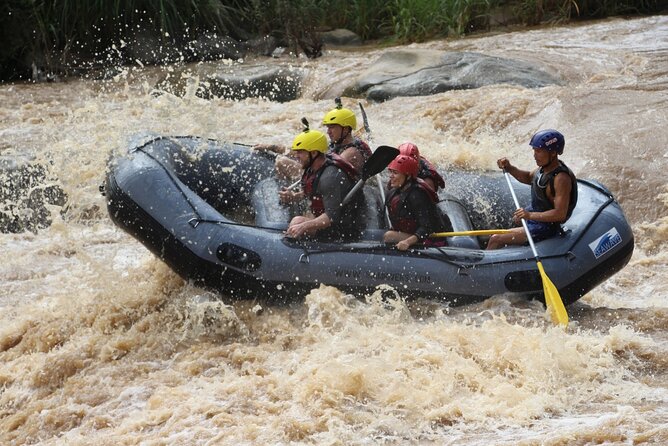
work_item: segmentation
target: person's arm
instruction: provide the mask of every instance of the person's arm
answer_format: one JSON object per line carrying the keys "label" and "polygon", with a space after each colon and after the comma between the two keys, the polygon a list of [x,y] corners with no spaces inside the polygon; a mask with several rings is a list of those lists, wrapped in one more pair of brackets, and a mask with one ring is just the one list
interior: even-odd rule
{"label": "person's arm", "polygon": [[286,231],[286,235],[293,238],[300,238],[304,236],[314,236],[317,232],[330,226],[332,223],[327,214],[323,214],[313,219],[306,220],[289,226]]}
{"label": "person's arm", "polygon": [[410,200],[411,211],[417,222],[417,226],[415,234],[415,242],[422,241],[434,232],[436,232],[440,229],[439,226],[436,213],[438,212],[435,205],[426,192],[420,189],[417,189],[412,192],[409,198]]}
{"label": "person's arm", "polygon": [[524,184],[531,184],[533,176],[533,172],[526,171],[519,169],[510,163],[510,161],[506,158],[502,158],[497,161],[498,167],[507,172],[520,182]]}
{"label": "person's arm", "polygon": [[318,190],[322,197],[324,209],[324,213],[330,218],[330,224],[341,221],[342,205],[344,199],[348,192],[352,187],[352,181],[348,178],[346,174],[339,169],[330,166],[321,174],[318,186]]}
{"label": "person's arm", "polygon": [[352,165],[360,173],[364,164],[364,159],[358,150],[354,146],[350,146],[341,153],[341,157],[346,161]]}

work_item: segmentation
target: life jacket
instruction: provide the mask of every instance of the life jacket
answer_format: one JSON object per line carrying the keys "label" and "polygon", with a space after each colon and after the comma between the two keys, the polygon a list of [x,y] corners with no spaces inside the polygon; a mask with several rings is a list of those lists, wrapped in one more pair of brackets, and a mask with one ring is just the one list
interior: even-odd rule
{"label": "life jacket", "polygon": [[392,227],[397,231],[404,232],[410,234],[414,234],[418,227],[418,223],[414,216],[410,214],[409,208],[407,204],[411,194],[418,188],[424,190],[430,198],[432,202],[437,203],[439,199],[435,191],[426,183],[422,179],[418,178],[410,183],[409,187],[405,188],[397,188],[392,190],[387,198],[386,203]]}
{"label": "life jacket", "polygon": [[356,169],[339,155],[335,153],[327,153],[325,156],[325,162],[317,171],[313,171],[310,167],[305,171],[301,179],[301,183],[305,196],[310,199],[310,210],[316,218],[324,213],[324,204],[322,199],[322,195],[318,190],[318,184],[322,174],[328,166],[333,166],[344,171],[344,172],[351,180],[356,181],[358,176]]}
{"label": "life jacket", "polygon": [[547,189],[549,186],[554,197],[554,179],[558,173],[565,172],[570,176],[571,182],[571,190],[567,215],[565,221],[570,217],[577,203],[578,195],[576,178],[574,174],[566,165],[563,161],[559,160],[559,166],[547,174],[543,174],[543,167],[538,170],[534,176],[531,186],[531,206],[534,211],[541,212],[554,209],[554,205],[549,200],[547,194]]}
{"label": "life jacket", "polygon": [[419,168],[418,177],[422,179],[426,179],[431,178],[434,182],[437,190],[445,187],[445,183],[443,178],[438,172],[434,166],[429,161],[422,157],[420,157],[419,164]]}
{"label": "life jacket", "polygon": [[358,138],[355,137],[351,143],[343,144],[340,145],[330,144],[330,153],[334,153],[340,155],[347,149],[351,147],[355,148],[363,158],[364,162],[368,160],[372,154],[371,150],[367,143]]}

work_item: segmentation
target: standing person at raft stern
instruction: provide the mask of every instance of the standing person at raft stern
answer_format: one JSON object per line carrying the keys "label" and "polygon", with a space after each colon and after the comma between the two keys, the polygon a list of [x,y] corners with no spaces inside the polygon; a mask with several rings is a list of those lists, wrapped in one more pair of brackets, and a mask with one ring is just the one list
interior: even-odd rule
{"label": "standing person at raft stern", "polygon": [[[322,132],[311,130],[307,126],[302,133],[296,136],[292,145],[292,149],[303,171],[301,183],[304,195],[310,202],[311,215],[300,215],[293,218],[286,231],[286,236],[293,238],[312,237],[316,235],[318,239],[339,240],[354,240],[360,237],[365,228],[365,200],[361,189],[344,205],[343,200],[356,183],[357,175],[355,168],[336,153],[327,153],[327,139]],[[295,195],[289,191],[281,191],[280,196],[281,201],[288,203],[295,199]]]}
{"label": "standing person at raft stern", "polygon": [[[514,224],[519,224],[523,218],[534,241],[545,240],[562,232],[561,225],[570,217],[577,202],[577,184],[575,175],[558,157],[563,153],[565,142],[564,136],[558,131],[550,129],[540,131],[533,135],[529,143],[534,152],[534,157],[538,168],[530,172],[519,169],[511,164],[507,158],[502,158],[497,161],[498,166],[522,183],[531,185],[531,205],[524,209],[517,209],[513,215]],[[522,225],[511,229],[509,233],[491,235],[487,249],[496,249],[511,245],[523,245],[529,241]]]}
{"label": "standing person at raft stern", "polygon": [[398,146],[399,154],[411,156],[418,161],[418,177],[426,182],[434,191],[438,191],[439,188],[445,188],[445,183],[443,177],[438,172],[432,163],[422,156],[421,156],[418,148],[414,143],[406,142]]}
{"label": "standing person at raft stern", "polygon": [[405,251],[418,242],[423,242],[425,246],[442,246],[443,240],[433,241],[427,238],[432,233],[442,231],[445,226],[437,207],[438,197],[433,189],[422,180],[418,178],[418,162],[414,157],[399,154],[389,165],[388,169],[390,173],[390,190],[385,204],[388,210],[393,229],[388,231],[384,235],[384,243],[395,243],[398,250]]}

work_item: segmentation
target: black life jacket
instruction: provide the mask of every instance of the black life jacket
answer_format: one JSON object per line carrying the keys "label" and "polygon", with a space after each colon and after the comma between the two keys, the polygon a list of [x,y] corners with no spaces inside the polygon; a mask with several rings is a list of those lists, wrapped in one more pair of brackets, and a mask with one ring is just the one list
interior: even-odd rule
{"label": "black life jacket", "polygon": [[543,167],[538,170],[534,176],[531,186],[531,203],[533,211],[541,212],[549,210],[554,208],[554,206],[547,197],[547,187],[551,189],[552,196],[554,196],[554,179],[558,173],[565,172],[570,176],[571,182],[571,190],[567,215],[565,221],[570,217],[577,203],[578,195],[576,178],[573,172],[567,167],[563,161],[559,160],[559,166],[547,174],[543,174]]}
{"label": "black life jacket", "polygon": [[419,178],[410,182],[409,187],[404,187],[393,189],[387,197],[386,204],[393,228],[398,231],[410,234],[414,234],[419,226],[415,216],[411,215],[407,204],[411,194],[418,188],[424,190],[428,195],[431,200],[436,204],[439,200],[437,195],[433,189],[421,179]]}
{"label": "black life jacket", "polygon": [[305,196],[310,199],[310,210],[316,218],[324,213],[324,204],[322,199],[322,195],[318,190],[318,183],[323,172],[330,166],[343,170],[344,172],[351,180],[356,181],[358,176],[356,169],[339,155],[335,153],[329,153],[325,155],[325,163],[315,172],[310,168],[306,169],[301,179],[301,183]]}

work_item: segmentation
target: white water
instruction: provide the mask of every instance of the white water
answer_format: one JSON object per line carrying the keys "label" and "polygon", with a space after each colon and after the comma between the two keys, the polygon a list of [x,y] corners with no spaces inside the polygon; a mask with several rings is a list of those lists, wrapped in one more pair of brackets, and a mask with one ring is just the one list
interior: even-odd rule
{"label": "white water", "polygon": [[[494,168],[496,158],[509,155],[517,165],[533,167],[527,136],[540,127],[558,127],[567,137],[564,158],[579,176],[598,179],[609,187],[622,204],[636,234],[637,249],[628,267],[569,308],[572,323],[566,332],[550,325],[541,306],[498,296],[478,305],[452,309],[426,301],[387,307],[372,296],[364,303],[325,286],[315,290],[301,304],[271,308],[258,301],[227,304],[184,282],[143,247],[111,224],[98,190],[109,155],[122,152],[136,132],[202,136],[231,141],[287,143],[299,130],[302,115],[315,122],[330,108],[340,80],[368,67],[385,50],[329,51],[321,59],[291,61],[310,69],[305,98],[284,105],[255,99],[238,102],[150,94],[162,69],[131,69],[107,84],[80,79],[57,84],[0,85],[0,149],[3,155],[28,153],[52,166],[53,182],[64,188],[69,198],[67,209],[53,208],[54,225],[36,234],[0,234],[0,444],[230,444],[412,444],[503,445],[668,444],[667,306],[668,185],[663,174],[668,164],[668,17],[608,21],[413,45],[418,48],[471,51],[532,61],[564,78],[566,85],[533,90],[503,85],[416,98],[399,98],[380,104],[365,103],[377,145],[413,140],[433,162],[473,168]],[[353,108],[357,100],[343,98]]]}

